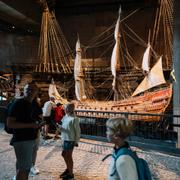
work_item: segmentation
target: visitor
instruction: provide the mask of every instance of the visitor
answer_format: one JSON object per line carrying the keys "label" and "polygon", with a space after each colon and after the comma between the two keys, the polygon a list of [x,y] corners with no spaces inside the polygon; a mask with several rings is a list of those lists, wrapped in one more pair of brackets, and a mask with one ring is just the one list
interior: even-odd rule
{"label": "visitor", "polygon": [[74,146],[78,146],[78,144],[80,137],[80,130],[79,119],[75,116],[74,111],[75,106],[74,105],[73,103],[69,103],[64,106],[65,111],[65,115],[62,120],[62,125],[58,126],[60,127],[62,143],[62,155],[66,164],[66,169],[60,176],[60,178],[67,179],[72,179],[74,178],[73,169],[73,160],[72,155],[74,147]]}
{"label": "visitor", "polygon": [[[129,136],[132,131],[132,122],[127,119],[128,118],[119,117],[117,118],[113,118],[109,119],[106,123],[107,129],[106,133],[107,135],[108,141],[114,144],[114,152],[116,155],[118,151],[122,148],[129,148],[129,144],[128,143],[125,139]],[[116,179],[123,180],[138,180],[138,174],[135,161],[131,156],[126,154],[126,155],[123,154],[117,158],[116,163],[113,157],[110,163],[108,177],[109,180],[118,180]]]}
{"label": "visitor", "polygon": [[61,102],[57,103],[55,108],[54,109],[54,119],[56,130],[55,134],[54,139],[59,139],[60,137],[59,138],[60,131],[58,127],[59,123],[61,126],[62,122],[61,121],[63,117],[65,114],[64,109],[61,103],[59,103]]}
{"label": "visitor", "polygon": [[38,123],[32,117],[33,108],[32,103],[33,100],[36,96],[38,92],[38,89],[35,83],[30,83],[24,86],[24,97],[20,99],[16,99],[12,104],[8,110],[7,124],[8,128],[13,128],[13,136],[10,142],[10,143],[14,148],[16,159],[16,180],[28,180],[28,176],[32,165],[33,149],[36,140],[38,135],[38,130],[40,127]]}
{"label": "visitor", "polygon": [[46,139],[46,140],[52,138],[48,135],[49,131],[49,127],[51,123],[52,119],[51,121],[52,115],[52,111],[56,105],[55,103],[55,99],[54,97],[50,97],[49,101],[45,102],[43,108],[43,119],[45,122],[45,124],[43,128],[43,138]]}

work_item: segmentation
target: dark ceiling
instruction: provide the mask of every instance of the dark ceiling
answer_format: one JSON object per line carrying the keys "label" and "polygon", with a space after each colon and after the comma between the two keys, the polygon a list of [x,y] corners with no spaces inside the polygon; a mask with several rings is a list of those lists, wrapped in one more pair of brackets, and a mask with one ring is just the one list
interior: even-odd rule
{"label": "dark ceiling", "polygon": [[[35,31],[37,32],[39,30],[42,12],[43,10],[43,4],[45,0],[0,0],[0,30],[11,31],[19,30],[20,29],[24,31],[32,32]],[[154,1],[152,0],[46,0],[48,4],[49,8],[55,10],[55,13],[61,15],[81,14],[90,12],[95,11],[106,10],[112,8],[114,7],[112,6],[117,6],[120,4],[129,4],[134,5],[148,3]]]}

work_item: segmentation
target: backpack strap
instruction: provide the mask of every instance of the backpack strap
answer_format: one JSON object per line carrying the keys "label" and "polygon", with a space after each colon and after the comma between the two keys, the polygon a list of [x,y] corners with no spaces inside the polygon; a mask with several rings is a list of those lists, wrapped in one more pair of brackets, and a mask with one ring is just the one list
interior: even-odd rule
{"label": "backpack strap", "polygon": [[113,173],[110,174],[110,176],[113,176],[116,172],[116,160],[117,160],[119,156],[124,155],[130,155],[131,156],[132,155],[133,157],[133,153],[131,149],[129,148],[124,147],[120,149],[119,149],[117,153],[116,154],[114,150],[113,154],[108,154],[101,160],[104,161],[111,156],[114,158],[114,169]]}
{"label": "backpack strap", "polygon": [[101,160],[104,161],[111,156],[113,156],[113,154],[108,154]]}
{"label": "backpack strap", "polygon": [[120,156],[123,155],[127,155],[131,156],[136,162],[137,157],[136,153],[129,148],[124,147],[120,149],[119,150],[115,155],[115,151],[113,154],[113,155],[116,159]]}
{"label": "backpack strap", "polygon": [[115,169],[113,173],[112,172],[112,177],[116,172],[116,160],[117,160],[119,156],[124,155],[128,155],[132,157],[134,159],[136,166],[139,179],[146,180],[152,180],[151,172],[150,171],[149,167],[147,163],[144,159],[138,157],[135,151],[133,151],[129,148],[124,147],[120,149],[119,150],[116,154],[114,151],[113,155],[112,155],[115,161],[115,166],[114,170]]}
{"label": "backpack strap", "polygon": [[137,152],[132,151],[131,149],[126,147],[124,147],[120,148],[115,154],[115,152],[114,150],[113,154],[109,154],[105,156],[102,160],[103,161],[107,159],[108,157],[112,156],[114,159],[114,169],[113,167],[114,171],[110,174],[110,176],[114,176],[117,170],[116,169],[116,160],[120,157],[118,156],[124,155],[128,155],[132,157],[130,158],[133,158],[135,162],[137,169],[137,171],[139,179],[144,180],[152,180],[151,172],[150,171],[149,167],[147,163],[144,159],[138,157],[136,153]]}
{"label": "backpack strap", "polygon": [[115,174],[117,170],[116,169],[116,160],[122,155],[128,155],[132,157],[135,161],[136,163],[136,157],[137,157],[135,153],[129,148],[124,147],[120,149],[119,149],[117,153],[113,152],[112,156],[114,159],[114,168],[115,166],[113,173],[110,174],[110,176],[114,176],[114,174]]}

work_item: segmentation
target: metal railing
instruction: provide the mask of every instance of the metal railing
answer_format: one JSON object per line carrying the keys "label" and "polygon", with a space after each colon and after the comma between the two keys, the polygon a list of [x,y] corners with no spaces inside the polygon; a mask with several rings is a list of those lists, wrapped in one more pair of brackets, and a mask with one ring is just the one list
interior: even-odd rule
{"label": "metal railing", "polygon": [[[178,141],[178,130],[180,134],[180,115],[164,114],[151,114],[135,113],[123,112],[107,112],[87,111],[83,110],[80,111],[76,110],[76,113],[80,120],[81,131],[82,137],[99,140],[102,141],[106,141],[106,122],[108,118],[125,116],[133,122],[134,128],[133,133],[129,139],[129,142],[133,145],[150,149],[154,149],[171,153],[180,153],[180,149],[177,148],[176,145]],[[84,117],[83,113],[84,114],[88,114],[88,117]],[[94,116],[95,112],[98,116],[95,118]]]}

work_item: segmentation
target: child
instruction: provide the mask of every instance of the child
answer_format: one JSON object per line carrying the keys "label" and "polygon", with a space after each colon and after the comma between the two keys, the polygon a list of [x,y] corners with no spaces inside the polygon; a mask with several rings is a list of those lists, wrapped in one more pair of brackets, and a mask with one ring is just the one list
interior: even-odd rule
{"label": "child", "polygon": [[[109,119],[106,123],[107,131],[106,130],[107,137],[109,142],[111,142],[115,145],[114,150],[116,154],[120,148],[129,148],[129,146],[127,142],[125,140],[130,134],[132,131],[132,123],[128,119],[121,117],[117,117],[119,118],[113,118]],[[138,180],[138,174],[135,161],[134,160],[131,156],[127,155],[122,155],[117,158],[116,163],[113,158],[112,158],[109,169],[108,179],[111,180]]]}
{"label": "child", "polygon": [[66,115],[63,117],[62,122],[62,127],[60,124],[61,137],[63,144],[62,143],[63,152],[62,150],[62,155],[66,164],[67,168],[60,176],[61,178],[66,179],[72,179],[74,178],[73,169],[73,160],[72,155],[74,147],[75,145],[76,147],[80,138],[80,131],[79,120],[74,114],[74,109],[75,107],[73,103],[69,103],[64,106],[65,111]]}

